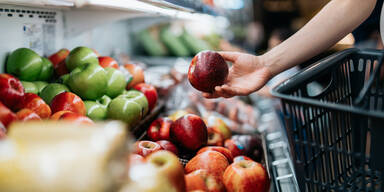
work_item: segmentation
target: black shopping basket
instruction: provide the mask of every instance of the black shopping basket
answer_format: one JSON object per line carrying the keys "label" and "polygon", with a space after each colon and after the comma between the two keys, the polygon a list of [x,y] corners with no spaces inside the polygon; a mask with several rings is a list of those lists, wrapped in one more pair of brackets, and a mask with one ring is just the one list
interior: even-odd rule
{"label": "black shopping basket", "polygon": [[[290,145],[290,149],[294,162],[296,175],[301,191],[383,191],[384,150],[384,67],[382,63],[384,52],[375,50],[348,49],[330,56],[310,66],[273,89],[272,94],[282,100],[282,108]],[[314,82],[327,82],[319,93],[315,94],[311,93],[308,88]]]}

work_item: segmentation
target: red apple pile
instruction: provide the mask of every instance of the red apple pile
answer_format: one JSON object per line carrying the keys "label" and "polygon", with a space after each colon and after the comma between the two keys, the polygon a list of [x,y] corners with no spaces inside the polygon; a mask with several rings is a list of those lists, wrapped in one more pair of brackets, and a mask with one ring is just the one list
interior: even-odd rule
{"label": "red apple pile", "polygon": [[[231,132],[222,122],[215,119],[214,123],[210,122],[210,127],[207,127],[205,122],[199,116],[185,112],[181,110],[172,114],[171,118],[167,117],[161,117],[155,120],[147,129],[146,136],[149,140],[137,141],[135,145],[134,156],[130,157],[132,164],[142,163],[141,159],[158,151],[167,150],[183,159],[192,155],[184,169],[185,178],[185,191],[206,191],[210,192],[233,191],[268,191],[269,187],[269,180],[268,175],[265,169],[260,163],[262,150],[259,136],[249,135],[235,135],[231,136]],[[141,155],[138,159],[137,155]]]}

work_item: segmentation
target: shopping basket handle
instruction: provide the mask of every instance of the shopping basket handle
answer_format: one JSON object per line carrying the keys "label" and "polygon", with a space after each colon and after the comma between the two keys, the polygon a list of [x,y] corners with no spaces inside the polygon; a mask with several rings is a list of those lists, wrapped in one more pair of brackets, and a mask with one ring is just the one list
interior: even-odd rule
{"label": "shopping basket handle", "polygon": [[351,48],[334,54],[323,59],[307,67],[290,78],[277,86],[271,91],[276,94],[289,92],[293,89],[296,89],[298,86],[305,85],[317,79],[318,75],[320,75],[325,71],[329,70],[331,66],[339,63],[339,61],[345,58],[345,56],[353,53],[359,51],[359,49],[355,48]]}

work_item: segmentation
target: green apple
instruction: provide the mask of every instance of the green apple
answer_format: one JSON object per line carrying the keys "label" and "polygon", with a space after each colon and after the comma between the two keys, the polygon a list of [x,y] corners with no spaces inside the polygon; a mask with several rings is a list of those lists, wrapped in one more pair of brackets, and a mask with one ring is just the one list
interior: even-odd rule
{"label": "green apple", "polygon": [[32,50],[27,48],[19,48],[12,52],[9,56],[7,60],[6,69],[7,73],[9,73],[16,76],[17,77],[21,80],[29,81],[33,81],[38,79],[42,68],[43,62],[42,58],[36,53]]}
{"label": "green apple", "polygon": [[99,64],[91,63],[87,63],[77,68],[71,72],[68,78],[65,83],[73,92],[79,96],[84,100],[94,100],[98,99],[103,96],[106,92],[107,86],[107,76],[105,71]]}
{"label": "green apple", "polygon": [[51,79],[52,78],[54,69],[53,70],[53,65],[47,58],[43,57],[42,58],[42,66],[40,74],[38,79],[42,81],[47,81]]}
{"label": "green apple", "polygon": [[88,63],[91,64],[99,64],[97,55],[95,53],[92,49],[85,47],[78,47],[74,49],[73,49],[66,58],[66,65],[68,70],[71,71],[80,66]]}
{"label": "green apple", "polygon": [[52,99],[57,95],[63,92],[69,92],[69,91],[68,87],[62,84],[56,83],[50,83],[52,84],[48,84],[40,93],[39,96],[48,104],[50,104]]}
{"label": "green apple", "polygon": [[135,90],[131,89],[133,90],[126,91],[126,90],[120,95],[117,97],[122,97],[126,98],[131,99],[139,104],[140,104],[142,110],[140,111],[142,112],[141,115],[143,118],[148,112],[149,108],[148,101],[144,94],[142,92]]}
{"label": "green apple", "polygon": [[107,85],[106,95],[111,96],[109,97],[114,98],[122,93],[125,89],[127,83],[124,75],[121,71],[111,67],[108,67],[104,69],[106,71],[107,75],[108,82]]}
{"label": "green apple", "polygon": [[21,81],[22,84],[24,88],[24,92],[27,93],[33,93],[37,94],[38,93],[38,89],[34,83],[26,81]]}
{"label": "green apple", "polygon": [[46,85],[47,87],[48,83],[43,81],[36,81],[34,82],[33,82],[37,88],[38,89],[38,93],[40,93],[45,87]]}
{"label": "green apple", "polygon": [[68,79],[70,74],[66,74],[61,76],[60,76],[58,80],[57,78],[57,83],[66,84],[66,83]]}
{"label": "green apple", "polygon": [[134,101],[128,97],[119,97],[121,96],[114,98],[108,106],[107,112],[107,116],[109,119],[120,120],[126,122],[129,127],[132,127],[136,125],[141,119],[142,109],[141,105]]}
{"label": "green apple", "polygon": [[105,94],[101,99],[94,101],[84,101],[87,113],[86,115],[93,120],[97,121],[98,120],[104,120],[107,116],[107,110],[108,106],[112,99],[107,96]]}

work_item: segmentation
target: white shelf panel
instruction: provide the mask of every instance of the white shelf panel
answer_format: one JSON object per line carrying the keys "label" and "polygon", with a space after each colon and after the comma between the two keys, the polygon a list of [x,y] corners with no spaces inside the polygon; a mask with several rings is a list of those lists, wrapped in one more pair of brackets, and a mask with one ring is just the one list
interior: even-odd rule
{"label": "white shelf panel", "polygon": [[178,19],[184,19],[188,20],[193,19],[203,19],[212,18],[212,16],[206,14],[194,13],[192,9],[187,8],[172,4],[165,1],[159,0],[4,0],[0,2],[3,4],[17,5],[46,8],[46,7],[57,8],[69,8],[72,10],[109,10],[113,10],[125,12],[128,14],[134,14],[134,16],[137,14],[149,16],[165,16]]}
{"label": "white shelf panel", "polygon": [[38,7],[42,8],[49,7],[66,8],[73,7],[75,4],[74,0],[2,0],[1,2],[2,4],[17,5],[27,6],[34,7]]}

